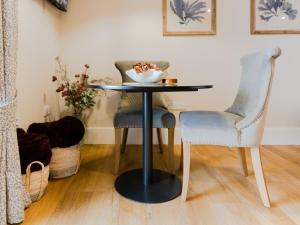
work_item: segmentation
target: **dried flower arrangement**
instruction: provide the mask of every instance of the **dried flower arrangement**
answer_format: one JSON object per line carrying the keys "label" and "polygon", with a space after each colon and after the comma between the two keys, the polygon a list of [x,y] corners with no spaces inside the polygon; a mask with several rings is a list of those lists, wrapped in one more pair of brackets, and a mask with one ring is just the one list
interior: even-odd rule
{"label": "dried flower arrangement", "polygon": [[[88,71],[90,67],[87,63],[84,66],[84,73],[75,75],[75,80],[71,81],[68,79],[66,65],[62,63],[62,60],[58,57],[56,57],[55,60],[57,64],[58,68],[56,70],[56,74],[52,77],[52,81],[57,83],[57,87],[56,92],[61,94],[61,96],[64,100],[67,107],[71,107],[74,116],[81,118],[83,113],[86,109],[90,109],[96,105],[95,97],[99,95],[103,95],[104,92],[98,92],[97,90],[89,88],[86,86],[88,82],[89,78]],[[107,84],[112,82],[110,78],[106,78],[104,79],[98,79],[97,81]]]}
{"label": "dried flower arrangement", "polygon": [[134,65],[133,64],[132,69],[134,69],[136,73],[140,74],[141,73],[147,72],[147,71],[152,69],[157,71],[161,71],[161,70],[158,66],[154,64],[144,63],[138,63]]}

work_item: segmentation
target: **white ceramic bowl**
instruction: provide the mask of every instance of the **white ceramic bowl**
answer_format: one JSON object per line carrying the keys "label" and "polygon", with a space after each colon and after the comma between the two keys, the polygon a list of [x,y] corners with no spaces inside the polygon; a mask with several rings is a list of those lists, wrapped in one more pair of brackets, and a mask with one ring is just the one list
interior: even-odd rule
{"label": "white ceramic bowl", "polygon": [[147,71],[143,73],[135,73],[137,72],[133,69],[129,70],[127,70],[126,73],[130,78],[136,82],[141,83],[154,83],[158,82],[162,80],[163,76],[164,75],[162,71],[158,71],[154,69],[150,69]]}

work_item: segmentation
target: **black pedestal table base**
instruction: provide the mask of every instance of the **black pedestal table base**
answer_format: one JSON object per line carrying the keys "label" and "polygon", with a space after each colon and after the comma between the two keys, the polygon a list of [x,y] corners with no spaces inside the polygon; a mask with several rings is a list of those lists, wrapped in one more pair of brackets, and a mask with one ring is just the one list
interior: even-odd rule
{"label": "black pedestal table base", "polygon": [[181,182],[176,176],[160,170],[152,170],[151,180],[151,184],[147,185],[144,185],[143,180],[143,169],[137,169],[126,172],[119,176],[115,182],[115,187],[118,193],[125,197],[134,201],[146,203],[161,203],[169,201],[174,199],[181,194]]}
{"label": "black pedestal table base", "polygon": [[152,92],[166,92],[189,91],[198,91],[198,89],[205,89],[212,88],[212,85],[188,86],[184,86],[178,85],[174,86],[158,85],[151,86],[140,85],[142,86],[130,85],[88,85],[88,87],[97,89],[121,91],[134,92],[143,92],[143,164],[142,169],[139,169],[126,172],[118,177],[115,183],[116,190],[123,196],[134,201],[146,203],[161,203],[169,201],[177,197],[181,194],[181,182],[176,176],[166,172],[154,169],[153,168],[152,141],[153,134],[152,133],[153,116],[152,107]]}
{"label": "black pedestal table base", "polygon": [[153,169],[153,164],[152,141],[153,136],[152,131],[153,118],[152,103],[152,91],[144,91],[143,94],[143,158],[143,168],[141,169],[126,172],[117,178],[115,185],[116,190],[123,196],[129,199],[145,203],[160,203],[169,201],[177,197],[181,192],[181,183],[176,176],[162,171]]}

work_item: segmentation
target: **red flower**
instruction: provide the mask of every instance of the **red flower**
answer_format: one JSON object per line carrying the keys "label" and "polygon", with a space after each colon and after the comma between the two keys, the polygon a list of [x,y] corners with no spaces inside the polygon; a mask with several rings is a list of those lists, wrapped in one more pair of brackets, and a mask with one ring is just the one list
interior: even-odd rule
{"label": "red flower", "polygon": [[52,82],[58,81],[56,80],[58,79],[57,76],[52,76]]}
{"label": "red flower", "polygon": [[68,96],[68,91],[63,91],[62,93],[62,97]]}
{"label": "red flower", "polygon": [[56,92],[60,92],[64,91],[65,87],[65,85],[61,84],[56,91]]}
{"label": "red flower", "polygon": [[87,69],[89,69],[91,67],[87,64],[86,64],[83,66]]}

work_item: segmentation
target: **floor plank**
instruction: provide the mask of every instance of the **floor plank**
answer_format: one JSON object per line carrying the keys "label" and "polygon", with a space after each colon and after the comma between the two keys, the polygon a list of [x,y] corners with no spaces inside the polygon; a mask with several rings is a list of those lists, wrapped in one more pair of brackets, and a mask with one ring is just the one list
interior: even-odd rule
{"label": "floor plank", "polygon": [[[113,151],[113,145],[85,145],[82,150],[82,157],[81,166],[78,174],[72,177],[60,180],[51,180],[45,196],[39,201],[26,210],[24,225],[156,225],[160,224],[167,225],[253,225],[300,225],[300,146],[262,146],[262,159],[266,177],[266,181],[269,188],[272,208],[268,209],[263,206],[260,199],[253,174],[249,152],[247,150],[247,162],[250,176],[244,178],[240,172],[238,158],[237,149],[230,149],[226,147],[206,146],[193,146],[191,156],[191,170],[189,190],[187,202],[181,202],[180,198],[163,204],[142,204],[133,202],[123,198],[114,189],[114,183],[115,177],[113,173],[114,158]],[[141,146],[128,146],[125,153],[121,157],[120,172],[141,167]],[[156,168],[167,170],[167,153],[159,154],[158,147],[154,147],[154,164]],[[179,160],[180,146],[175,146],[175,165],[179,166]],[[181,178],[181,173],[177,170],[177,175]]]}

